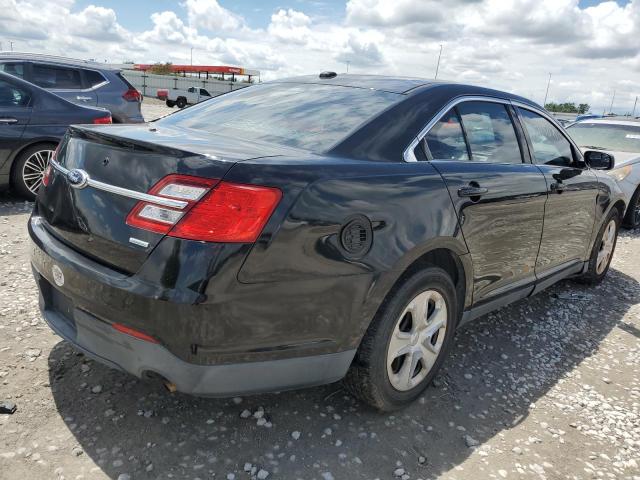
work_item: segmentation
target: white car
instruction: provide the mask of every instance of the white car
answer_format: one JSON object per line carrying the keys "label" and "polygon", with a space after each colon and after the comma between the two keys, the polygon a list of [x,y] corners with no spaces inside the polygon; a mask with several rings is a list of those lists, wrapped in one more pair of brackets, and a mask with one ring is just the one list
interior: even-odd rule
{"label": "white car", "polygon": [[577,122],[569,126],[567,130],[582,150],[602,150],[612,155],[615,160],[614,169],[607,171],[617,182],[625,194],[627,202],[627,209],[623,224],[629,228],[640,228],[640,119],[603,118],[602,119],[590,119]]}
{"label": "white car", "polygon": [[186,90],[174,89],[167,90],[166,103],[168,107],[178,106],[179,108],[183,108],[188,105],[193,105],[212,98],[212,96],[205,88],[191,87]]}

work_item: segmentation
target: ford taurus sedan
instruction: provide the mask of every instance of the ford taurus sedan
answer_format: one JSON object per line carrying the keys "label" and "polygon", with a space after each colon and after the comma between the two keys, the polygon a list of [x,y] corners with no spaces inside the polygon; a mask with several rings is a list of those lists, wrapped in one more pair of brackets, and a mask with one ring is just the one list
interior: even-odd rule
{"label": "ford taurus sedan", "polygon": [[581,151],[544,109],[523,98],[486,88],[417,79],[325,74],[266,83],[229,93],[147,125],[71,128],[52,162],[28,225],[33,244],[32,264],[44,317],[54,331],[96,360],[138,376],[160,376],[171,389],[202,396],[225,396],[305,387],[344,380],[357,397],[381,410],[398,409],[419,396],[445,360],[458,326],[513,301],[528,297],[569,276],[594,285],[607,274],[625,204],[619,187],[603,170],[613,168],[613,157],[598,151]]}

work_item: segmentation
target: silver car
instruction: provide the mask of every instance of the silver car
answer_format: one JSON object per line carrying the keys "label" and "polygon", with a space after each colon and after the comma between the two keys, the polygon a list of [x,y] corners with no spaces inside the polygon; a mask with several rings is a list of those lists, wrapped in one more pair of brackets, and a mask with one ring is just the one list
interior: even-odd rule
{"label": "silver car", "polygon": [[582,150],[602,150],[612,155],[615,160],[615,167],[607,173],[617,180],[626,197],[627,209],[623,224],[630,228],[640,228],[640,120],[631,118],[613,118],[591,119],[580,121],[569,126],[567,130]]}
{"label": "silver car", "polygon": [[114,123],[140,123],[144,121],[141,112],[142,95],[122,76],[120,69],[97,63],[61,57],[25,53],[5,52],[0,54],[0,71],[16,76],[47,90],[73,103],[85,106],[100,107],[110,111]]}

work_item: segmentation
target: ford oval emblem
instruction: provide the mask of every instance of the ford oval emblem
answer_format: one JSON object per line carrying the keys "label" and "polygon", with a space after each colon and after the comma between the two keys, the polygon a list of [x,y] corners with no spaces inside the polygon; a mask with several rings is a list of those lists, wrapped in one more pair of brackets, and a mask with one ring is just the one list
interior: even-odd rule
{"label": "ford oval emblem", "polygon": [[73,169],[68,172],[66,176],[69,183],[72,187],[77,189],[81,189],[87,186],[89,178],[88,174],[84,170],[78,169]]}

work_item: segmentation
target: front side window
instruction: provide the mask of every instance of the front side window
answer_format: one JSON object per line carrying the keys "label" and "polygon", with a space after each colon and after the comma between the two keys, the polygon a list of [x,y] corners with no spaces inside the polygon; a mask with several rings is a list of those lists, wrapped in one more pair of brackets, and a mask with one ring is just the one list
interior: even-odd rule
{"label": "front side window", "polygon": [[30,100],[30,95],[25,91],[12,85],[10,83],[0,80],[0,108],[4,108],[27,107]]}
{"label": "front side window", "polygon": [[570,167],[573,163],[573,156],[571,144],[558,129],[549,121],[540,115],[529,110],[517,108],[532,145],[535,163]]}
{"label": "front side window", "polygon": [[24,78],[24,64],[20,62],[12,62],[10,63],[4,63],[0,64],[0,70],[6,73],[20,78]]}
{"label": "front side window", "polygon": [[43,88],[50,89],[82,89],[83,87],[79,70],[76,69],[43,64],[33,64],[33,83]]}
{"label": "front side window", "polygon": [[514,126],[505,105],[498,103],[474,101],[461,103],[457,107],[471,152],[472,161],[492,163],[522,163],[522,157]]}
{"label": "front side window", "polygon": [[162,125],[166,125],[257,141],[270,142],[315,151],[325,151],[351,134],[357,127],[380,114],[383,110],[404,99],[403,95],[374,90],[315,84],[272,83],[252,86],[214,97],[193,107],[171,115],[158,121]]}
{"label": "front side window", "polygon": [[638,125],[620,124],[612,124],[592,122],[581,122],[568,127],[567,130],[576,143],[581,147],[635,153],[640,152],[640,122]]}
{"label": "front side window", "polygon": [[443,116],[431,129],[428,133],[425,138],[426,145],[433,160],[469,160],[467,147],[462,129],[457,114],[453,108]]}

